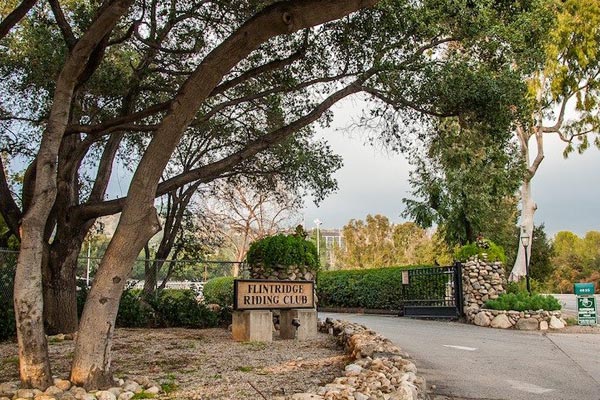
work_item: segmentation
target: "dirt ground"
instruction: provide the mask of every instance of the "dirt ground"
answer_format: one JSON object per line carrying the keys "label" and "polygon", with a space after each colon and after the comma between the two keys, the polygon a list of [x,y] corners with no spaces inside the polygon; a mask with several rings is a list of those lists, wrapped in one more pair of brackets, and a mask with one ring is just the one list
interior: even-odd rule
{"label": "dirt ground", "polygon": [[[113,349],[113,364],[116,377],[125,379],[137,376],[147,376],[160,384],[169,393],[159,396],[163,399],[258,399],[307,391],[316,391],[319,386],[330,382],[337,376],[341,376],[344,367],[349,361],[332,337],[322,334],[315,340],[300,342],[292,340],[276,340],[270,344],[255,342],[239,343],[232,341],[230,332],[223,329],[212,329],[198,330],[178,329],[117,329]],[[67,379],[74,345],[72,341],[50,342],[50,353],[54,376]],[[16,343],[6,342],[0,344],[0,382],[18,381],[18,360]]]}

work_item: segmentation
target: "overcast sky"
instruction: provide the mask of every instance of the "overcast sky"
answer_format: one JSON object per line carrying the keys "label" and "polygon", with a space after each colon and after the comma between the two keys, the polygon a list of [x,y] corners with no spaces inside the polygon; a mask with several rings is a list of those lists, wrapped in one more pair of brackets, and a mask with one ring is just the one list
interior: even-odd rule
{"label": "overcast sky", "polygon": [[[334,151],[343,157],[344,165],[336,174],[340,189],[316,207],[310,198],[306,199],[304,213],[305,224],[307,229],[314,227],[313,221],[318,218],[322,223],[322,228],[340,228],[351,219],[364,219],[367,214],[384,214],[393,222],[404,222],[400,215],[403,210],[402,198],[410,196],[410,187],[408,183],[409,165],[402,155],[390,155],[366,145],[359,132],[355,130],[349,135],[346,129],[361,112],[356,103],[348,102],[334,109],[335,118],[331,128],[321,130],[320,134],[330,142]],[[571,231],[581,236],[591,230],[600,230],[600,152],[594,147],[587,150],[583,155],[573,154],[567,159],[562,158],[563,143],[554,136],[545,139],[545,158],[533,181],[533,196],[539,207],[535,217],[536,224],[545,223],[547,233],[552,236],[557,232],[563,230]]]}

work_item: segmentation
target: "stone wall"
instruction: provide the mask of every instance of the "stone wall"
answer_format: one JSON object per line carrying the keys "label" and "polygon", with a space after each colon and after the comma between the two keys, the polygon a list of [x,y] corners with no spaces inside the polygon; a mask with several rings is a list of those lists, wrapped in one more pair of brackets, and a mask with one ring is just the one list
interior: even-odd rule
{"label": "stone wall", "polygon": [[521,312],[517,311],[490,310],[484,308],[485,301],[496,299],[500,294],[505,293],[507,284],[504,268],[500,262],[488,262],[484,257],[480,258],[474,257],[463,265],[463,282],[464,310],[467,322],[480,326],[506,329],[535,330],[562,329],[566,324],[560,311],[546,311],[542,310]]}
{"label": "stone wall", "polygon": [[418,377],[416,366],[407,359],[407,355],[387,339],[362,325],[345,321],[327,319],[319,322],[319,329],[337,337],[339,343],[344,346],[348,354],[352,357],[353,361],[345,367],[344,376],[336,378],[333,382],[322,386],[317,393],[298,393],[288,397],[278,397],[273,400],[365,400],[378,399],[401,400],[419,400],[428,398],[425,381],[422,377]]}
{"label": "stone wall", "polygon": [[486,309],[470,309],[467,315],[467,319],[476,325],[481,326],[505,329],[534,330],[563,329],[566,324],[562,317],[561,311],[545,311],[543,310],[522,312],[516,311],[492,310]]}
{"label": "stone wall", "polygon": [[463,266],[463,285],[464,305],[465,313],[469,316],[469,309],[481,309],[486,301],[498,298],[498,296],[506,291],[506,281],[504,269],[500,262],[488,262],[485,258],[480,259],[475,256],[468,261]]}
{"label": "stone wall", "polygon": [[285,280],[303,280],[314,281],[316,278],[316,272],[312,270],[307,266],[303,265],[294,265],[290,266],[278,265],[274,267],[266,266],[262,264],[258,264],[249,266],[249,274],[251,279]]}

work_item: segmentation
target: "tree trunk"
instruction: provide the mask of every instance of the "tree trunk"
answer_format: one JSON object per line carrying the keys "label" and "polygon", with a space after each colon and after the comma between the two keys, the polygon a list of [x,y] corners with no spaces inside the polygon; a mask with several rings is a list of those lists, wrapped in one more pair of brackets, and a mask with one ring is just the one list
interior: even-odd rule
{"label": "tree trunk", "polygon": [[111,366],[111,357],[112,337],[120,300],[126,281],[131,272],[136,258],[143,247],[152,236],[160,229],[156,211],[152,206],[132,211],[132,206],[125,208],[116,231],[108,247],[99,267],[85,305],[80,324],[79,331],[71,373],[71,382],[88,389],[96,389],[109,387],[113,385]]}
{"label": "tree trunk", "polygon": [[[520,231],[517,256],[508,280],[516,282],[525,277],[526,273],[526,258],[529,263],[531,262],[531,251],[533,238],[534,216],[537,206],[532,198],[531,191],[531,180],[529,178],[523,182],[521,189],[521,199],[522,209]],[[529,237],[529,244],[527,248],[527,258],[525,255],[525,249],[520,240],[520,238],[525,232]]]}
{"label": "tree trunk", "polygon": [[42,278],[41,268],[43,256],[43,224],[33,218],[29,212],[23,222],[23,229],[21,245],[14,282],[14,306],[16,321],[19,352],[20,380],[23,387],[31,387],[44,390],[52,384],[52,379],[48,354],[47,342],[43,327],[43,302],[41,276]]}
{"label": "tree trunk", "polygon": [[48,262],[44,263],[43,272],[44,313],[45,325],[47,334],[70,333],[77,331],[78,327],[76,271],[78,264],[78,257],[81,247],[81,242],[78,241],[79,245],[72,248],[52,249],[49,256]]}

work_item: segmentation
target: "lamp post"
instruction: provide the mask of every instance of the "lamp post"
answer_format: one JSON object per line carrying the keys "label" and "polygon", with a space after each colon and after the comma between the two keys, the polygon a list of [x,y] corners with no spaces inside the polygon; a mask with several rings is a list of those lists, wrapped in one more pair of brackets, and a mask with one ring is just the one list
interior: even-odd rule
{"label": "lamp post", "polygon": [[320,260],[320,235],[319,228],[322,223],[319,219],[315,219],[314,222],[316,226],[316,237],[317,251],[318,257]]}
{"label": "lamp post", "polygon": [[528,247],[530,243],[530,237],[525,229],[523,227],[521,235],[521,242],[524,248],[525,262],[526,285],[528,293],[531,294],[530,281],[529,276]]}

